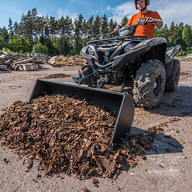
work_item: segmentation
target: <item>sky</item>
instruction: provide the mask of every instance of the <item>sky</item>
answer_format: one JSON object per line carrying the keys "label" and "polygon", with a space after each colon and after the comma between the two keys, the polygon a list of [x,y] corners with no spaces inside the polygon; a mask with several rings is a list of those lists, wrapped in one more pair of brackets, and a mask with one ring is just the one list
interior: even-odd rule
{"label": "sky", "polygon": [[[67,15],[74,20],[77,19],[80,13],[87,21],[93,14],[94,20],[98,14],[101,18],[105,13],[108,19],[112,18],[119,24],[121,23],[121,19],[125,16],[129,18],[134,14],[138,12],[135,8],[134,1],[132,0],[117,0],[119,1],[113,0],[114,1],[108,0],[62,0],[31,0],[27,1],[21,0],[0,0],[1,9],[0,10],[0,25],[1,29],[4,25],[8,29],[9,18],[12,18],[13,23],[21,21],[22,14],[26,15],[29,10],[36,8],[37,12],[39,16],[46,15],[55,17],[57,19],[62,17],[60,16],[66,17]],[[176,24],[182,23],[192,26],[192,0],[151,0],[150,4],[148,7],[149,10],[157,11],[160,15],[163,20],[164,24],[167,24],[169,28],[172,22]]]}

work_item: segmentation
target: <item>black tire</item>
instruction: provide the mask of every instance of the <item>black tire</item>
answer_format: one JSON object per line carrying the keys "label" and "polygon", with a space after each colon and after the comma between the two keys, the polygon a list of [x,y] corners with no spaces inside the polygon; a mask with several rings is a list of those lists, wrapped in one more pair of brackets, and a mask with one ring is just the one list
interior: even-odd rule
{"label": "black tire", "polygon": [[174,58],[173,63],[172,69],[170,74],[167,78],[165,86],[165,91],[170,92],[172,92],[176,90],[178,85],[180,74],[180,61],[175,59]]}
{"label": "black tire", "polygon": [[[91,67],[87,64],[84,65],[83,64],[79,72],[80,84],[85,84],[89,86],[89,87],[93,86],[91,84],[91,76],[87,76],[89,75],[93,72]],[[87,78],[84,78],[85,77]]]}
{"label": "black tire", "polygon": [[158,60],[150,60],[145,63],[144,62],[138,71],[137,70],[136,76],[134,81],[133,96],[135,104],[140,107],[151,108],[157,105],[160,101],[163,95],[165,87],[165,81],[166,79],[165,70],[162,62]]}

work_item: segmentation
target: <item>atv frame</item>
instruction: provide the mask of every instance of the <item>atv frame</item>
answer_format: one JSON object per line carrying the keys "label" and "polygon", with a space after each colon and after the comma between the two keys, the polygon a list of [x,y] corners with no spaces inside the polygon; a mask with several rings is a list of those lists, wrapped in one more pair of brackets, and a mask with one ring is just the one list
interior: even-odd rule
{"label": "atv frame", "polygon": [[132,93],[135,104],[140,107],[150,108],[156,106],[161,100],[164,90],[169,91],[173,91],[177,88],[180,72],[180,62],[174,59],[175,55],[180,51],[181,47],[180,45],[176,45],[169,47],[165,38],[161,37],[152,38],[141,36],[134,36],[136,29],[139,25],[145,25],[150,22],[156,22],[156,20],[148,21],[140,19],[136,25],[128,26],[119,29],[119,37],[92,41],[89,42],[87,46],[83,47],[80,53],[86,59],[87,63],[80,68],[78,82],[81,84],[85,84],[91,87],[101,88],[105,84],[121,86],[121,92],[124,92],[124,87],[128,86],[132,88]]}

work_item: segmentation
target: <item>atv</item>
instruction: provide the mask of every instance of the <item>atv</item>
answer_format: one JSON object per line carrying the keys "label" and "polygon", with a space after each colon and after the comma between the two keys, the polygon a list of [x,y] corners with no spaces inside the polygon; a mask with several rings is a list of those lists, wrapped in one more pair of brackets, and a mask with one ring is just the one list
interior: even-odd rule
{"label": "atv", "polygon": [[157,20],[146,21],[141,18],[136,25],[122,27],[118,27],[119,37],[97,40],[88,42],[87,46],[83,47],[80,53],[86,60],[86,64],[82,65],[80,70],[78,71],[79,77],[77,78],[73,77],[74,81],[80,84],[85,84],[90,87],[101,88],[105,84],[121,86],[121,92],[124,92],[125,86],[131,87],[133,97],[135,104],[139,107],[151,108],[157,105],[161,101],[164,91],[175,91],[178,85],[180,73],[180,64],[179,60],[174,59],[175,55],[180,51],[181,47],[180,45],[176,45],[168,46],[166,38],[160,37],[153,38],[144,36],[134,36],[137,27],[141,25],[146,25],[151,22],[156,22]]}

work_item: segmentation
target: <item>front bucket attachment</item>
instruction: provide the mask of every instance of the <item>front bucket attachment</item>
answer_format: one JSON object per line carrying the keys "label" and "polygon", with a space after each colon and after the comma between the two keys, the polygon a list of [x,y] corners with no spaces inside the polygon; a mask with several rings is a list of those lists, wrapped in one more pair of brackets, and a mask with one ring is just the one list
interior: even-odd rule
{"label": "front bucket attachment", "polygon": [[127,93],[116,92],[102,89],[86,87],[86,86],[74,84],[72,83],[61,83],[49,81],[48,80],[38,79],[35,83],[33,90],[30,97],[29,102],[33,99],[42,96],[48,95],[55,94],[63,95],[66,94],[70,96],[77,96],[80,98],[82,98],[90,100],[94,102],[96,102],[105,107],[109,110],[114,113],[117,118],[116,124],[114,129],[111,141],[115,144],[117,144],[127,136],[131,128],[132,122],[133,122],[134,112],[134,105],[133,100],[131,95]]}

